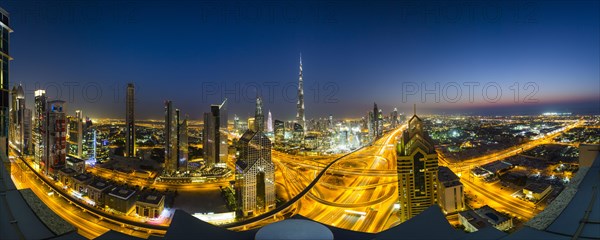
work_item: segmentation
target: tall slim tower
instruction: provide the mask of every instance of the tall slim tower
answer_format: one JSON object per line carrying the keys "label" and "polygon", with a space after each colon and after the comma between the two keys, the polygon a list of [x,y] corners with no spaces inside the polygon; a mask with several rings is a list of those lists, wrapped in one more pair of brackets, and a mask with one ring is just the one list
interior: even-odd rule
{"label": "tall slim tower", "polygon": [[165,126],[164,130],[165,150],[165,171],[167,174],[171,174],[177,171],[177,167],[178,159],[177,160],[178,150],[177,148],[178,144],[178,134],[177,130],[178,126],[178,117],[171,101],[167,100],[165,103]]}
{"label": "tall slim tower", "polygon": [[126,120],[125,124],[126,130],[126,137],[125,156],[130,157],[135,157],[136,151],[136,140],[135,125],[134,110],[135,96],[134,98],[135,91],[133,83],[129,83],[126,90]]}
{"label": "tall slim tower", "polygon": [[402,136],[397,144],[397,161],[398,189],[400,206],[401,220],[405,221],[415,216],[434,204],[436,199],[435,184],[437,182],[438,164],[438,156],[434,147],[434,143],[427,133],[423,129],[423,125],[422,121],[416,114],[416,106],[415,113],[408,123],[408,129],[404,130]]}
{"label": "tall slim tower", "polygon": [[222,120],[225,116],[221,110],[225,110],[227,98],[225,99],[221,105],[210,105],[211,112],[204,112],[203,143],[205,163],[207,167],[219,166],[217,167],[225,167],[227,162],[228,153],[227,148],[227,126],[221,126],[227,122]]}
{"label": "tall slim tower", "polygon": [[25,98],[23,89],[21,85],[13,87],[12,94],[12,100],[10,112],[10,125],[9,140],[21,153],[25,153],[25,131],[24,127],[25,117]]}
{"label": "tall slim tower", "polygon": [[9,121],[9,96],[10,92],[9,87],[9,61],[13,59],[9,56],[9,34],[14,31],[9,26],[9,14],[4,9],[0,8],[0,44],[0,68],[0,151],[1,151],[8,156],[8,143]]}
{"label": "tall slim tower", "polygon": [[35,162],[39,167],[43,160],[45,151],[44,138],[43,138],[46,127],[45,121],[46,121],[47,102],[47,98],[45,90],[36,90],[34,93],[35,98],[34,101],[35,106],[33,134],[34,156]]}
{"label": "tall slim tower", "polygon": [[305,111],[304,113],[305,108],[304,104],[303,85],[303,75],[302,62],[302,58],[300,54],[299,76],[298,90],[298,94],[297,111],[296,122],[301,125],[305,132],[306,129],[305,122]]}
{"label": "tall slim tower", "polygon": [[46,175],[54,176],[60,168],[64,167],[66,156],[66,134],[67,130],[66,115],[64,109],[64,101],[59,100],[56,100],[48,102],[48,108],[46,112],[45,130],[43,133],[43,145],[45,146],[44,150],[42,166],[41,168]]}
{"label": "tall slim tower", "polygon": [[254,121],[255,127],[256,128],[254,128],[256,132],[264,132],[264,115],[262,107],[262,100],[259,96],[256,101],[255,118],[255,123]]}
{"label": "tall slim tower", "polygon": [[[186,115],[182,122],[178,126],[178,148],[177,146],[178,154],[178,159],[177,170],[180,172],[184,172],[188,170],[189,147],[188,134],[188,124],[187,122],[188,116]],[[179,114],[177,114],[179,120]]]}
{"label": "tall slim tower", "polygon": [[272,114],[271,113],[269,109],[268,113],[267,124],[267,132],[272,133],[274,131],[273,126]]}
{"label": "tall slim tower", "polygon": [[75,110],[75,116],[67,117],[69,126],[68,127],[69,131],[68,133],[69,137],[68,144],[68,150],[69,154],[77,156],[79,158],[83,158],[83,121],[82,114],[81,110]]}

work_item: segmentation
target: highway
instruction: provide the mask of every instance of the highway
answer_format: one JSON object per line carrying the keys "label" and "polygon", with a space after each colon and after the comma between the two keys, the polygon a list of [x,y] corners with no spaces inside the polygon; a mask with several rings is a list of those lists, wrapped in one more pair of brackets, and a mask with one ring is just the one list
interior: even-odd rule
{"label": "highway", "polygon": [[[373,144],[340,159],[327,170],[325,175],[299,202],[300,208],[298,212],[304,216],[322,223],[343,228],[368,232],[377,232],[382,230],[392,211],[397,197],[397,179],[395,171],[395,150],[394,146],[396,138],[405,129],[405,125],[385,135]],[[318,171],[318,164],[311,164],[306,161],[295,161],[291,159],[280,158],[277,160],[286,167],[286,171],[291,171],[296,174],[287,174],[289,184],[298,187],[306,185],[306,171]],[[298,166],[305,168],[303,173]]]}
{"label": "highway", "polygon": [[470,171],[473,167],[480,166],[491,162],[505,159],[529,150],[541,145],[553,143],[553,139],[563,133],[575,127],[580,126],[585,122],[581,120],[566,126],[561,130],[538,139],[484,156],[468,159],[458,162],[451,162],[444,159],[440,153],[440,165],[446,165],[459,176],[463,176],[461,180],[464,186],[465,191],[477,197],[478,201],[486,204],[500,211],[504,211],[516,217],[525,222],[535,216],[535,205],[531,202],[516,198],[509,195],[504,192],[498,187],[490,183],[477,179],[472,179],[469,177]]}
{"label": "highway", "polygon": [[[156,225],[142,222],[139,218],[120,216],[114,215],[86,204],[61,190],[53,180],[47,178],[34,170],[30,163],[11,149],[10,155],[15,157],[15,162],[13,166],[19,168],[22,174],[26,174],[27,181],[20,181],[20,186],[31,188],[38,197],[54,212],[70,223],[78,228],[78,232],[87,237],[98,236],[105,232],[106,229],[111,229],[142,238],[147,238],[151,235],[163,236],[166,232],[169,222]],[[55,194],[49,195],[50,190]]]}

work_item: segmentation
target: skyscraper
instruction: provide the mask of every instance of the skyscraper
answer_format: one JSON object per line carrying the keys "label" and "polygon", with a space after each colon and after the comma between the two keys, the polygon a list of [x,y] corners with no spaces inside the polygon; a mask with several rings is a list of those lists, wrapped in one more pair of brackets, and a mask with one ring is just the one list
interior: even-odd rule
{"label": "skyscraper", "polygon": [[227,122],[220,119],[224,117],[221,111],[225,106],[227,99],[225,99],[221,105],[211,105],[210,107],[211,111],[204,113],[203,143],[205,163],[207,167],[215,167],[213,166],[225,167],[227,162],[227,134],[226,130],[227,126],[220,125]]}
{"label": "skyscraper", "polygon": [[125,124],[126,132],[126,137],[125,156],[130,157],[135,157],[136,151],[136,139],[134,111],[135,99],[135,95],[134,97],[135,91],[133,83],[129,83],[126,90],[126,120]]}
{"label": "skyscraper", "polygon": [[48,101],[48,108],[46,112],[45,130],[43,133],[43,141],[44,149],[43,160],[41,168],[46,175],[54,176],[60,168],[64,167],[66,156],[66,132],[67,128],[66,117],[64,109],[64,101],[58,100]]}
{"label": "skyscraper", "polygon": [[274,132],[274,136],[275,144],[281,144],[284,142],[285,134],[285,129],[284,122],[279,120],[275,120]]}
{"label": "skyscraper", "polygon": [[68,117],[69,128],[68,126],[69,131],[68,150],[69,154],[73,155],[79,158],[83,158],[83,123],[82,114],[81,110],[76,110],[75,115]]}
{"label": "skyscraper", "polygon": [[16,147],[16,149],[22,153],[24,153],[25,147],[25,131],[24,127],[25,117],[25,106],[26,106],[24,93],[23,89],[21,85],[13,87],[12,92],[12,99],[10,111],[9,141]]}
{"label": "skyscraper", "polygon": [[[275,207],[275,180],[274,165],[271,159],[271,142],[263,132],[264,128],[259,121],[255,121],[255,128],[259,131],[248,130],[241,136],[237,146],[238,157],[236,161],[236,196],[239,210],[244,216],[255,215],[265,212]],[[262,111],[262,100],[257,97],[256,114],[255,119],[264,119]]]}
{"label": "skyscraper", "polygon": [[187,117],[180,123],[180,110],[173,107],[172,101],[165,101],[165,128],[164,132],[165,146],[165,172],[167,175],[171,175],[177,172],[183,172],[187,171],[188,153]]}
{"label": "skyscraper", "polygon": [[259,97],[257,97],[257,100],[255,112],[254,131],[259,132],[264,132],[264,115],[262,107],[262,99]]}
{"label": "skyscraper", "polygon": [[274,129],[273,128],[273,124],[272,115],[269,109],[268,113],[267,124],[267,132],[272,133],[273,133]]}
{"label": "skyscraper", "polygon": [[[186,115],[182,122],[178,125],[178,159],[177,170],[180,172],[186,172],[188,169],[189,147],[188,136],[188,116]],[[178,116],[178,120],[179,118],[179,114],[177,114]]]}
{"label": "skyscraper", "polygon": [[0,8],[0,149],[4,154],[8,155],[8,143],[9,121],[9,97],[10,93],[9,86],[9,61],[13,59],[9,56],[9,34],[14,31],[9,26],[9,14],[4,9]]}
{"label": "skyscraper", "polygon": [[238,134],[241,132],[240,120],[238,116],[234,114],[234,121],[233,125],[234,124],[233,128],[235,133]]}
{"label": "skyscraper", "polygon": [[42,162],[44,157],[46,144],[45,146],[44,135],[46,127],[46,123],[47,99],[46,95],[45,90],[37,90],[34,92],[35,100],[34,98],[35,103],[34,124],[33,131],[34,157],[35,162],[39,167]]}
{"label": "skyscraper", "polygon": [[178,157],[177,159],[178,151],[177,147],[178,145],[178,117],[175,109],[173,106],[172,101],[165,101],[165,125],[164,130],[165,152],[165,171],[168,175],[174,173],[177,169]]}
{"label": "skyscraper", "polygon": [[23,112],[23,117],[24,115],[23,122],[23,153],[28,155],[32,154],[33,150],[32,139],[32,113],[31,109],[25,108]]}
{"label": "skyscraper", "polygon": [[296,118],[296,122],[301,125],[303,130],[307,129],[306,128],[305,121],[305,114],[304,112],[305,108],[304,104],[303,83],[303,78],[302,59],[300,54],[299,76],[298,91],[297,113]]}
{"label": "skyscraper", "polygon": [[394,109],[390,115],[390,123],[392,128],[396,128],[397,127],[399,123],[398,112],[397,108],[394,108]]}
{"label": "skyscraper", "polygon": [[293,126],[292,139],[293,137],[293,145],[300,147],[303,145],[305,135],[305,131],[302,126],[302,125],[298,123],[294,123]]}
{"label": "skyscraper", "polygon": [[373,118],[371,124],[372,124],[373,134],[373,139],[377,139],[382,136],[383,130],[383,115],[382,110],[378,108],[376,103],[374,103],[373,114]]}
{"label": "skyscraper", "polygon": [[416,114],[416,106],[415,112],[408,124],[408,128],[403,132],[402,136],[397,144],[397,160],[398,188],[401,220],[405,221],[415,216],[434,204],[436,200],[435,185],[437,181],[438,161],[438,156],[435,150],[433,141],[423,129],[423,125],[422,121]]}

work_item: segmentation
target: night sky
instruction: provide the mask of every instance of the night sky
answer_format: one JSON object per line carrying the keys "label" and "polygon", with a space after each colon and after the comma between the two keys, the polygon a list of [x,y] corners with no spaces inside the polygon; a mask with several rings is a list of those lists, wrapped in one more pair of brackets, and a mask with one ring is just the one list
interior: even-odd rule
{"label": "night sky", "polygon": [[391,1],[359,2],[335,1],[283,2],[161,1],[51,1],[1,0],[0,5],[11,14],[11,28],[11,85],[23,83],[30,108],[35,88],[47,88],[48,97],[66,99],[69,114],[80,108],[90,117],[124,118],[124,93],[127,82],[136,83],[136,114],[138,118],[163,119],[164,101],[170,99],[185,114],[198,121],[211,104],[219,103],[222,97],[229,97],[230,116],[236,113],[243,119],[252,114],[257,88],[276,119],[292,120],[295,116],[299,58],[302,53],[304,71],[306,114],[308,119],[332,114],[336,117],[362,117],[376,101],[386,114],[397,106],[400,112],[411,112],[413,103],[419,104],[422,112],[490,114],[539,114],[545,111],[565,111],[577,113],[600,113],[600,4],[596,1],[525,1],[505,2],[469,1],[401,2]]}

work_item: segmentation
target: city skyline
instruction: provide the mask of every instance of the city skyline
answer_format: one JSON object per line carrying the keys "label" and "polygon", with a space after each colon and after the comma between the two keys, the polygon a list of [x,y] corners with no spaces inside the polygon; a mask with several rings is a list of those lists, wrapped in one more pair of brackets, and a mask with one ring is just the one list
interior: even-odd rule
{"label": "city skyline", "polygon": [[[230,111],[243,117],[252,116],[253,87],[259,84],[265,103],[269,105],[276,119],[294,119],[297,95],[293,86],[286,92],[282,87],[298,82],[297,60],[299,53],[303,55],[306,118],[326,116],[356,117],[361,115],[347,109],[354,107],[369,109],[367,102],[377,101],[384,112],[418,103],[423,112],[488,114],[489,110],[510,107],[521,109],[522,114],[538,114],[549,111],[597,114],[600,107],[598,88],[598,23],[597,3],[584,1],[577,5],[563,7],[558,4],[532,2],[531,6],[504,2],[456,7],[460,18],[455,21],[448,20],[449,8],[441,2],[428,2],[412,5],[392,4],[389,11],[377,5],[331,3],[309,6],[305,3],[278,3],[273,7],[278,17],[244,21],[243,16],[250,11],[233,3],[208,4],[185,2],[178,7],[166,5],[159,1],[146,4],[92,1],[75,3],[60,9],[49,3],[32,4],[26,1],[7,1],[4,8],[15,13],[10,25],[20,30],[12,34],[11,58],[11,85],[23,84],[26,98],[31,99],[35,90],[46,87],[48,98],[65,100],[69,110],[82,109],[92,117],[121,117],[122,113],[112,108],[112,104],[125,102],[124,86],[131,81],[136,84],[140,119],[160,119],[162,115],[162,102],[168,99],[177,102],[183,112],[188,112],[191,119],[201,119],[209,103],[221,101],[225,97],[230,99]],[[156,53],[170,61],[159,64],[177,71],[157,71],[157,61],[151,61],[144,49],[167,42],[171,34],[185,35],[176,46],[163,48]],[[164,15],[161,21],[151,25],[159,28],[168,24],[172,32],[154,39],[138,38],[151,31],[149,15],[159,8]],[[496,102],[486,100],[481,89],[489,83],[498,84],[503,94]],[[435,89],[438,82],[440,91],[436,97],[428,94],[424,102],[420,93],[413,94],[409,88],[416,84],[420,90]],[[468,99],[469,90],[465,84],[478,83],[473,102]],[[300,17],[289,20],[283,15],[289,9],[297,9]],[[49,31],[51,22],[41,20],[52,15],[53,23],[62,25],[59,31]],[[456,94],[454,82],[461,86],[462,100],[453,104]],[[239,8],[240,18],[220,13]],[[44,56],[55,56],[58,50],[61,61],[47,61]],[[163,79],[167,79],[171,88],[163,89],[158,87]],[[268,10],[269,5],[258,3],[257,11]],[[260,41],[265,34],[278,44]],[[487,93],[492,100],[497,86],[492,86]],[[439,9],[440,14],[427,15],[427,9]],[[101,22],[97,32],[86,27]],[[102,34],[104,28],[116,30],[115,34]],[[478,17],[469,18],[466,10],[472,10]],[[182,17],[186,11],[197,11],[188,18]],[[484,17],[488,12],[498,13],[498,17]],[[37,66],[39,71],[28,71],[26,66]],[[268,97],[270,89],[275,84],[274,97]],[[112,71],[101,70],[106,62]],[[232,41],[242,36],[248,41]],[[232,92],[213,88],[237,89]],[[514,92],[515,82],[521,91]],[[364,80],[375,83],[364,86]],[[213,38],[201,38],[209,33]],[[62,45],[51,44],[57,42],[69,43]],[[372,11],[358,11],[362,7]],[[403,12],[413,13],[403,17]]]}
{"label": "city skyline", "polygon": [[598,186],[600,163],[600,14],[600,2],[485,1],[473,2],[419,1],[357,1],[335,2],[313,1],[129,1],[112,0],[54,1],[5,0],[0,7],[0,189],[0,231],[5,239],[243,239],[414,239],[523,239],[600,238],[594,219],[600,218]]}

